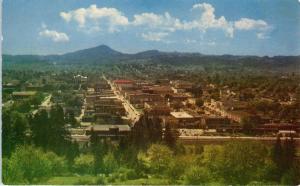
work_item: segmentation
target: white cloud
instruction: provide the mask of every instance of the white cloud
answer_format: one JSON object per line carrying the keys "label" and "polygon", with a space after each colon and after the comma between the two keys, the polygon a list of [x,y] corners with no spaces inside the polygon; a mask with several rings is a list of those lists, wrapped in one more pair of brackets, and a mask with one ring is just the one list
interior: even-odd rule
{"label": "white cloud", "polygon": [[173,17],[167,12],[166,11],[163,15],[159,15],[152,13],[146,13],[138,14],[134,15],[134,19],[132,22],[133,25],[137,26],[141,26],[141,25],[162,30],[170,31],[172,32],[176,30],[181,29],[183,25],[182,24],[179,19]]}
{"label": "white cloud", "polygon": [[197,41],[198,40],[190,39],[185,39],[184,42],[189,44],[192,43],[196,43]]}
{"label": "white cloud", "polygon": [[69,41],[69,38],[67,34],[62,32],[58,32],[54,30],[52,30],[44,29],[44,30],[39,32],[39,35],[43,37],[50,38],[52,41],[57,42],[65,42]]}
{"label": "white cloud", "polygon": [[201,14],[199,18],[191,22],[187,22],[184,27],[188,29],[193,28],[197,28],[202,31],[204,32],[208,29],[214,28],[215,29],[220,29],[224,30],[227,36],[232,37],[233,37],[233,34],[234,30],[231,23],[227,21],[225,17],[223,16],[216,18],[215,13],[215,9],[211,4],[205,3],[201,3],[203,4],[197,4],[193,5],[192,10],[200,10],[201,12]]}
{"label": "white cloud", "polygon": [[207,45],[211,46],[215,46],[216,44],[216,42],[212,41],[210,42],[208,42]]}
{"label": "white cloud", "polygon": [[254,30],[252,29],[259,30],[266,30],[270,27],[269,26],[265,21],[261,20],[255,20],[247,18],[241,18],[241,19],[235,22],[234,25],[236,29],[241,30]]}
{"label": "white cloud", "polygon": [[61,12],[60,15],[66,22],[70,22],[73,21],[77,23],[79,27],[80,28],[84,30],[94,31],[98,31],[102,28],[100,27],[107,28],[108,28],[108,31],[113,32],[118,30],[117,27],[120,26],[125,26],[129,24],[128,18],[124,16],[123,15],[120,11],[114,8],[109,8],[105,7],[99,8],[95,5],[91,5],[90,7],[86,8],[81,8],[67,12]]}
{"label": "white cloud", "polygon": [[134,19],[132,22],[133,25],[138,26],[142,25],[152,29],[156,29],[160,30],[173,32],[177,30],[188,30],[197,29],[203,32],[207,32],[205,31],[212,28],[225,30],[226,36],[233,37],[234,28],[231,23],[226,20],[224,16],[217,18],[214,13],[215,9],[212,5],[205,3],[200,4],[195,4],[191,10],[195,10],[200,9],[201,13],[200,12],[200,17],[194,20],[190,21],[181,21],[180,19],[173,17],[167,12],[165,14],[161,15],[156,14],[152,13],[146,13],[138,14],[134,15]]}
{"label": "white cloud", "polygon": [[167,34],[169,33],[163,32],[156,32],[158,33],[153,32],[150,32],[146,33],[142,33],[142,38],[148,41],[162,41],[163,39],[164,38],[169,35]]}
{"label": "white cloud", "polygon": [[[145,39],[148,38],[154,38],[163,37],[172,32],[179,31],[198,30],[203,33],[205,33],[211,29],[223,31],[227,37],[233,38],[236,30],[243,31],[255,30],[258,38],[266,37],[266,33],[272,28],[263,20],[256,20],[248,18],[242,18],[236,21],[228,20],[223,16],[216,17],[215,12],[215,8],[210,3],[201,3],[199,4],[194,4],[191,9],[193,13],[198,15],[194,20],[181,20],[178,18],[171,16],[167,11],[163,14],[157,14],[149,12],[145,12],[134,15],[131,21],[120,11],[114,8],[98,7],[96,5],[92,5],[87,8],[81,8],[65,12],[61,12],[60,15],[66,22],[75,22],[78,26],[79,29],[87,33],[90,33],[102,31],[106,31],[111,32],[120,31],[120,28],[126,27],[141,28],[144,33],[140,35]],[[160,39],[151,39],[157,41]]]}
{"label": "white cloud", "polygon": [[258,39],[267,39],[270,37],[265,33],[257,33],[256,35]]}

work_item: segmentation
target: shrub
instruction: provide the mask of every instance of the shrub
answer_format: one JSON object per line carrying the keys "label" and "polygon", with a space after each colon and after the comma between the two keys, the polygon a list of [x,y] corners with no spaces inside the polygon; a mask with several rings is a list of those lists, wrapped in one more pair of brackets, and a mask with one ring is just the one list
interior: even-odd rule
{"label": "shrub", "polygon": [[122,174],[124,178],[122,179],[126,180],[130,180],[137,179],[139,177],[134,169],[130,169],[122,167],[118,170],[118,172],[121,176]]}
{"label": "shrub", "polygon": [[51,170],[51,174],[57,176],[57,175],[61,175],[66,173],[68,168],[67,165],[67,163],[63,157],[60,157],[55,154],[56,153],[50,152],[45,155],[47,159],[51,160],[50,163]]}
{"label": "shrub", "polygon": [[95,156],[87,154],[89,155],[80,155],[79,157],[75,158],[74,163],[74,167],[75,171],[81,174],[92,174],[94,171],[94,157]]}
{"label": "shrub", "polygon": [[33,183],[49,177],[55,175],[56,170],[57,168],[59,172],[63,170],[66,171],[65,163],[65,159],[60,157],[55,154],[51,152],[46,153],[39,149],[40,148],[35,148],[31,146],[22,146],[17,148],[10,158],[11,159],[5,159],[3,166],[3,178],[4,183],[9,184],[16,184]]}
{"label": "shrub", "polygon": [[150,146],[150,147],[147,151],[146,155],[151,169],[153,173],[159,173],[163,172],[168,168],[170,161],[171,160],[173,156],[173,152],[166,146],[164,145],[154,144]]}
{"label": "shrub", "polygon": [[115,171],[118,167],[117,160],[115,158],[113,153],[110,152],[104,156],[103,161],[104,166],[105,170],[106,173],[110,173]]}
{"label": "shrub", "polygon": [[77,185],[93,185],[93,182],[90,180],[82,178],[81,178],[74,184]]}
{"label": "shrub", "polygon": [[185,175],[185,183],[189,185],[202,185],[209,182],[210,180],[210,175],[206,169],[202,167],[200,167],[194,166],[187,170],[187,171]]}
{"label": "shrub", "polygon": [[105,175],[101,175],[103,174],[99,175],[98,174],[96,181],[96,185],[105,185],[106,184]]}

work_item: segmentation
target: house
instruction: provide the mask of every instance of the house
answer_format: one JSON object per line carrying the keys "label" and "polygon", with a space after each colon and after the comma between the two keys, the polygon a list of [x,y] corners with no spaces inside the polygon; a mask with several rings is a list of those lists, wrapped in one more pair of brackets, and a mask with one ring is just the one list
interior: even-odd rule
{"label": "house", "polygon": [[193,87],[193,83],[188,82],[184,81],[177,80],[175,81],[171,81],[170,83],[172,86],[173,91],[176,93],[182,93],[186,92],[192,88]]}
{"label": "house", "polygon": [[165,102],[149,102],[145,103],[144,107],[146,112],[150,115],[157,116],[166,116],[170,115],[171,109]]}
{"label": "house", "polygon": [[174,93],[170,93],[172,94],[167,94],[166,97],[170,102],[179,102],[186,101],[188,98],[188,96],[184,94]]}
{"label": "house", "polygon": [[77,84],[83,83],[87,82],[87,77],[86,76],[78,75],[80,74],[76,75],[72,78],[74,78],[74,82]]}
{"label": "house", "polygon": [[111,88],[109,84],[105,81],[101,81],[103,82],[99,82],[94,85],[94,90],[97,92],[102,92],[106,90],[110,90]]}
{"label": "house", "polygon": [[222,126],[228,126],[230,124],[230,120],[228,118],[219,116],[212,116],[207,115],[203,116],[201,120],[201,124],[207,128],[211,129],[215,129]]}
{"label": "house", "polygon": [[117,79],[119,80],[114,80],[113,82],[120,90],[133,88],[134,86],[134,82],[130,80],[122,79]]}
{"label": "house", "polygon": [[136,91],[132,92],[126,93],[126,97],[131,104],[142,104],[144,107],[144,103],[147,102],[161,102],[165,99],[163,97],[158,94],[154,94],[139,92]]}
{"label": "house", "polygon": [[185,111],[182,111],[178,112],[172,112],[169,114],[173,117],[172,121],[175,121],[175,126],[179,128],[199,128],[201,124],[201,122],[198,117],[194,117],[194,116],[190,114]]}
{"label": "house", "polygon": [[151,86],[149,87],[144,87],[142,90],[143,92],[151,94],[158,94],[164,96],[166,96],[168,94],[174,93],[170,86]]}

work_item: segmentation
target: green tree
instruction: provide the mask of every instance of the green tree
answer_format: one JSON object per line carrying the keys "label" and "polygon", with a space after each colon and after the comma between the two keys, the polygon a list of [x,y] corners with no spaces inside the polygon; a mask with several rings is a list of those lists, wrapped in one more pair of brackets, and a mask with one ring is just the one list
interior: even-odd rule
{"label": "green tree", "polygon": [[2,144],[3,155],[6,156],[11,154],[17,145],[24,144],[26,140],[26,131],[28,127],[28,121],[24,114],[18,113],[20,112],[4,110],[2,116],[3,120],[2,127],[2,140],[3,146]]}
{"label": "green tree", "polygon": [[58,154],[63,155],[69,154],[69,149],[72,145],[70,137],[70,133],[67,130],[65,126],[64,113],[62,107],[58,105],[56,105],[51,108],[49,115],[45,110],[40,111],[33,117],[32,122],[31,128],[33,140],[35,144],[47,150],[49,150],[53,151]]}
{"label": "green tree", "polygon": [[276,168],[276,173],[274,174],[276,174],[275,178],[278,182],[280,180],[284,164],[285,163],[283,159],[283,151],[281,141],[279,136],[277,136],[277,138],[276,143],[275,143],[273,148],[272,149],[272,159],[275,164],[277,169]]}
{"label": "green tree", "polygon": [[236,142],[231,142],[222,146],[204,146],[203,159],[200,164],[207,167],[214,179],[224,180],[226,184],[246,184],[251,181],[260,180],[264,178],[260,177],[270,170],[266,170],[267,167],[273,167],[268,165],[270,157],[266,156],[269,152],[267,148],[262,144],[255,142],[238,142],[234,141]]}
{"label": "green tree", "polygon": [[148,117],[148,113],[145,113],[136,124],[135,124],[131,134],[130,139],[131,143],[133,143],[137,149],[145,149],[147,148],[149,144],[156,143],[160,142],[162,138],[162,128],[159,119],[155,117],[153,118]]}
{"label": "green tree", "polygon": [[177,137],[177,132],[176,130],[171,128],[170,124],[167,123],[165,128],[164,135],[164,141],[167,146],[173,149],[174,147],[175,149]]}
{"label": "green tree", "polygon": [[5,184],[22,184],[27,183],[31,184],[36,183],[43,179],[49,178],[51,176],[56,175],[59,173],[66,172],[65,162],[64,158],[59,157],[53,153],[46,153],[39,149],[31,146],[19,146],[12,154],[10,158],[5,160],[5,164],[3,166],[3,180]]}
{"label": "green tree", "polygon": [[166,171],[173,156],[173,152],[166,146],[164,145],[154,144],[150,146],[146,153],[147,159],[149,161],[150,167],[153,172],[157,174]]}
{"label": "green tree", "polygon": [[187,170],[184,176],[185,184],[190,185],[203,185],[210,182],[211,181],[211,177],[207,169],[203,168],[205,167],[192,166],[191,168],[187,169]]}
{"label": "green tree", "polygon": [[114,172],[118,167],[118,164],[116,159],[115,158],[114,154],[111,152],[110,152],[106,154],[103,159],[103,163],[106,175],[107,174]]}
{"label": "green tree", "polygon": [[105,154],[107,151],[106,145],[106,141],[101,141],[101,140],[98,135],[94,132],[93,127],[91,131],[90,142],[91,150],[94,157],[95,162],[94,165],[94,173],[96,174],[101,171],[102,171],[103,167],[103,158]]}
{"label": "green tree", "polygon": [[30,123],[31,123],[32,139],[35,145],[39,146],[45,149],[48,149],[49,147],[50,139],[50,135],[53,135],[49,132],[53,132],[51,130],[51,124],[49,119],[48,114],[46,110],[41,110],[33,117]]}
{"label": "green tree", "polygon": [[74,161],[74,166],[73,164],[74,169],[77,173],[84,174],[93,174],[94,172],[94,156],[90,154],[86,154],[86,155],[81,154],[80,156],[75,158]]}

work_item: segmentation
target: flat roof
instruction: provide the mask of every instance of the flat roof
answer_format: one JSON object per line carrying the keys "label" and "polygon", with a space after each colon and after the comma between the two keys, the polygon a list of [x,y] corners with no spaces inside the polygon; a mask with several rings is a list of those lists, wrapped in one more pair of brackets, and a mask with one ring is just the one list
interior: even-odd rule
{"label": "flat roof", "polygon": [[170,114],[176,118],[180,118],[178,119],[183,118],[193,118],[193,116],[184,111],[180,112],[171,112]]}
{"label": "flat roof", "polygon": [[114,128],[118,128],[120,132],[121,131],[129,131],[132,129],[127,125],[116,125],[110,124],[112,125],[107,124],[105,125],[96,125],[90,126],[87,128],[85,129],[90,131],[91,129],[92,131],[92,127],[94,131],[109,131],[109,129]]}
{"label": "flat roof", "polygon": [[124,79],[120,79],[118,80],[114,80],[114,83],[119,84],[132,84],[133,82],[134,81]]}

